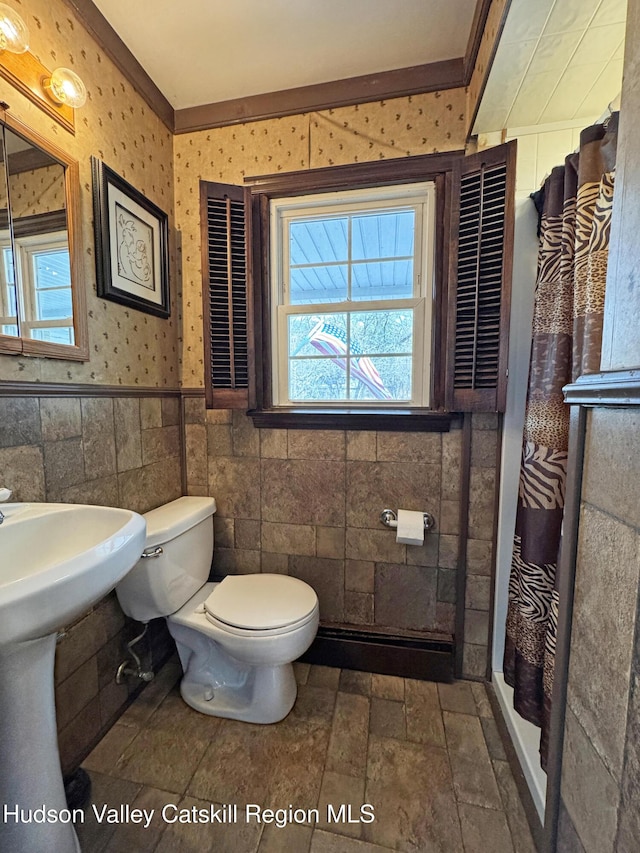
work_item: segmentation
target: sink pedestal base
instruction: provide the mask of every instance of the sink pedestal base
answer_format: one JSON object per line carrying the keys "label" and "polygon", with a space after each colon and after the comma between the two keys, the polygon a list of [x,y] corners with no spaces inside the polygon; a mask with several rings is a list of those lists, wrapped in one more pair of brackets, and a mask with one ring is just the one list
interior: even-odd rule
{"label": "sink pedestal base", "polygon": [[44,638],[0,646],[0,795],[0,809],[7,809],[0,816],[0,849],[5,853],[77,853],[80,849],[66,801],[57,743],[53,673],[56,633]]}

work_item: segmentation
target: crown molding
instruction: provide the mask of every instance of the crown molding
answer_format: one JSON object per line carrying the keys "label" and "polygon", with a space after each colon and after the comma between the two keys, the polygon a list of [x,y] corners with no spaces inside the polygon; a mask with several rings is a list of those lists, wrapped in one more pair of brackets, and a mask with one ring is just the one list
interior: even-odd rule
{"label": "crown molding", "polygon": [[179,134],[218,127],[327,109],[460,87],[465,86],[463,58],[449,60],[295,88],[176,110],[174,133]]}
{"label": "crown molding", "polygon": [[86,29],[91,34],[127,80],[172,133],[177,134],[321,110],[468,86],[492,0],[477,0],[474,17],[465,56],[453,59],[267,93],[175,110],[92,0],[63,0]]}
{"label": "crown molding", "polygon": [[127,80],[172,133],[174,132],[174,110],[172,106],[104,16],[91,0],[64,0],[67,6],[71,8],[87,31],[91,34]]}

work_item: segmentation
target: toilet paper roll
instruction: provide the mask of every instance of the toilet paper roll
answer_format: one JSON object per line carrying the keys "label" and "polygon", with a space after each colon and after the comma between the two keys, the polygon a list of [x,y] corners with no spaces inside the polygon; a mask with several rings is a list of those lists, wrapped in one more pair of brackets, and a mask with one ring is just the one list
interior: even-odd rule
{"label": "toilet paper roll", "polygon": [[423,545],[424,541],[424,518],[422,512],[400,509],[399,508],[397,516],[397,531],[396,542],[414,545]]}

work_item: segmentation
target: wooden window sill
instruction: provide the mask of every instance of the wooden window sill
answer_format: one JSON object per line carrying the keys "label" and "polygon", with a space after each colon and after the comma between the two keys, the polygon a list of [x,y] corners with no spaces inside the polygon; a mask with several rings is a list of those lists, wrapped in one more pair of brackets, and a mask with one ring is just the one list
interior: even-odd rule
{"label": "wooden window sill", "polygon": [[340,429],[418,432],[449,432],[452,422],[458,422],[461,416],[457,413],[445,413],[422,409],[402,409],[398,410],[380,409],[345,409],[281,408],[274,408],[249,410],[247,413],[257,428],[307,429]]}

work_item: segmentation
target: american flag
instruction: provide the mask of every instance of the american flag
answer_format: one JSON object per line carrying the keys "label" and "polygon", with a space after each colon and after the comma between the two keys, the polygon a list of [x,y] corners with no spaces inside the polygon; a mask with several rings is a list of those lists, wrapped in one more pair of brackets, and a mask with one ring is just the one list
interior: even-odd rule
{"label": "american flag", "polygon": [[338,365],[346,372],[348,362],[351,361],[351,376],[364,384],[377,399],[392,399],[392,395],[385,386],[376,368],[370,358],[360,355],[360,350],[352,342],[351,347],[351,359],[346,358],[348,351],[346,334],[344,330],[331,323],[327,323],[320,320],[308,335],[308,340],[320,353],[333,357]]}

